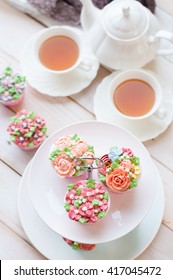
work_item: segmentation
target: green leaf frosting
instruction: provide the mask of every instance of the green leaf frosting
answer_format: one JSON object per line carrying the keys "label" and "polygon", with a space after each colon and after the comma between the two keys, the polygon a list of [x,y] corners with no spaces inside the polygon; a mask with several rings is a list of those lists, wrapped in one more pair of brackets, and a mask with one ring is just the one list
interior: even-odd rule
{"label": "green leaf frosting", "polygon": [[64,207],[66,210],[67,211],[69,211],[71,206],[69,205],[71,204],[66,203],[65,202]]}
{"label": "green leaf frosting", "polygon": [[107,213],[103,211],[99,213],[98,216],[99,219],[103,218],[106,214]]}
{"label": "green leaf frosting", "polygon": [[97,175],[99,176],[99,180],[104,183],[106,182],[106,176],[102,174]]}
{"label": "green leaf frosting", "polygon": [[53,160],[56,156],[60,154],[62,151],[61,149],[57,149],[53,151],[52,151],[50,155],[49,160]]}
{"label": "green leaf frosting", "polygon": [[75,184],[70,184],[67,186],[68,190],[72,190],[74,188]]}
{"label": "green leaf frosting", "polygon": [[86,219],[84,218],[80,218],[78,221],[81,223],[86,223]]}
{"label": "green leaf frosting", "polygon": [[95,199],[93,199],[92,204],[94,206],[100,205],[99,204],[99,200]]}

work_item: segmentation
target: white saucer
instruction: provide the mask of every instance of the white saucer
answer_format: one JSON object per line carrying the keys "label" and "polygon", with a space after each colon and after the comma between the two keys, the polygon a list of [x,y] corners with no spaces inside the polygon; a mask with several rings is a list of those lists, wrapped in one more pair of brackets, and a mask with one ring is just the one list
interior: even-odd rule
{"label": "white saucer", "polygon": [[134,230],[132,232],[121,238],[107,243],[98,244],[94,250],[89,252],[81,251],[80,250],[76,251],[70,248],[70,246],[65,243],[60,236],[48,227],[39,217],[34,208],[29,195],[28,185],[29,165],[28,165],[22,177],[19,190],[18,203],[19,214],[21,222],[26,234],[32,243],[43,255],[49,259],[68,260],[97,259],[133,259],[140,255],[149,245],[154,238],[160,226],[162,220],[164,208],[164,194],[161,179],[156,169],[157,179],[157,191],[151,208],[139,226]]}
{"label": "white saucer", "polygon": [[[99,67],[99,63],[97,59],[91,50],[86,43],[86,48],[84,51],[85,55],[84,59],[87,63],[92,65],[90,70],[86,71],[79,67],[71,72],[67,74],[62,74],[60,75],[49,73],[41,67],[34,57],[34,44],[39,32],[33,36],[26,45],[23,51],[21,59],[21,67],[23,71],[24,75],[26,75],[28,83],[34,88],[40,92],[40,93],[56,97],[59,96],[68,96],[79,92],[88,86],[96,76]],[[82,31],[77,31],[80,32]]]}
{"label": "white saucer", "polygon": [[[156,191],[156,179],[153,175],[155,169],[149,153],[141,142],[129,132],[117,126],[107,123],[95,121],[88,121],[86,122],[81,122],[66,126],[53,134],[44,142],[36,153],[31,164],[29,180],[30,194],[33,204],[38,214],[49,227],[59,234],[67,238],[83,243],[102,243],[117,239],[125,235],[134,229],[143,219],[151,207]],[[53,169],[49,160],[50,148],[56,139],[65,135],[72,135],[76,133],[89,144],[94,146],[96,158],[107,153],[108,149],[113,146],[131,148],[134,154],[140,158],[141,175],[139,179],[137,188],[128,192],[121,194],[116,194],[110,191],[110,198],[111,202],[110,208],[105,218],[94,224],[81,224],[69,219],[68,215],[64,207],[64,196],[66,192],[68,184],[82,179],[80,178],[60,178]],[[93,172],[93,178],[98,181],[97,171]]]}
{"label": "white saucer", "polygon": [[126,120],[119,116],[110,104],[109,97],[107,91],[110,84],[112,80],[120,71],[116,71],[102,80],[101,84],[97,88],[96,93],[94,99],[94,111],[97,120],[102,121],[107,121],[125,128],[135,135],[139,139],[143,142],[155,138],[166,130],[169,125],[172,121],[173,117],[173,105],[172,101],[166,96],[167,92],[164,92],[163,100],[161,106],[165,112],[162,117],[158,117],[156,114],[150,117],[145,120]]}

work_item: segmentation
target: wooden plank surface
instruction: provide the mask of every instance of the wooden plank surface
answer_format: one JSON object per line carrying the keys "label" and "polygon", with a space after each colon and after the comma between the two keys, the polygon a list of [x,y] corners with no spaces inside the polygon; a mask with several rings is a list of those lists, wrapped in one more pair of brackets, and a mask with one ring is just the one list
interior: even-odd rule
{"label": "wooden plank surface", "polygon": [[[20,150],[13,144],[9,144],[9,137],[6,131],[9,121],[9,117],[22,108],[38,112],[45,117],[48,126],[47,137],[56,130],[68,124],[82,120],[91,120],[96,119],[93,110],[93,98],[97,87],[105,76],[110,75],[109,71],[101,67],[98,72],[97,76],[89,87],[79,93],[69,97],[56,97],[44,96],[28,85],[27,88],[27,95],[23,104],[17,107],[9,108],[0,105],[0,259],[45,259],[31,244],[23,230],[19,219],[17,205],[17,196],[20,179],[28,163],[32,158],[35,152],[25,152]],[[162,179],[165,193],[165,210],[162,225],[153,242],[137,259],[173,259],[173,250],[170,245],[173,241],[173,208],[172,204],[173,198],[173,161],[172,157],[173,153],[173,146],[172,142],[173,136],[173,123],[165,132],[155,139],[144,143],[158,169]],[[0,39],[0,70],[9,64],[20,70],[20,63],[21,53],[28,39],[35,33],[45,27],[40,23],[28,16],[18,11],[1,0],[0,1],[0,30],[1,34]],[[172,93],[173,85],[172,72],[173,74],[173,59],[169,57],[159,57],[144,67],[153,71],[157,74],[164,85],[165,90],[169,93],[169,98],[173,101]],[[156,10],[156,14],[163,27],[173,32],[173,2],[170,0],[165,1],[157,0],[158,7]]]}

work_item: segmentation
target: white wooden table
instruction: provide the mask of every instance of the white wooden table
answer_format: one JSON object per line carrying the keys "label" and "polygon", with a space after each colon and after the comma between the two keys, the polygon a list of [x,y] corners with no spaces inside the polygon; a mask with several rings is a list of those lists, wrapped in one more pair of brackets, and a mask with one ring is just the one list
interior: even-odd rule
{"label": "white wooden table", "polygon": [[[65,125],[81,120],[94,120],[95,116],[93,112],[93,107],[92,103],[96,88],[103,78],[110,73],[101,67],[97,76],[90,86],[81,92],[70,97],[54,97],[44,96],[35,90],[28,86],[28,94],[23,104],[17,107],[9,108],[0,105],[0,259],[45,259],[30,243],[26,235],[23,230],[19,219],[17,207],[17,199],[19,183],[25,168],[35,153],[27,153],[20,150],[13,144],[9,144],[6,129],[9,122],[9,117],[22,108],[40,113],[46,118],[48,127],[47,136]],[[165,132],[155,139],[144,143],[155,163],[160,173],[163,182],[165,193],[165,206],[164,217],[158,233],[150,245],[137,259],[173,259],[173,165],[173,122]],[[18,11],[1,0],[0,1],[0,65],[1,69],[9,64],[20,70],[20,58],[21,52],[27,40],[35,33],[43,28],[43,25],[29,16]],[[149,64],[150,69],[161,75],[167,85],[173,90],[173,81],[172,77],[173,69],[173,57],[165,58],[161,57]],[[157,4],[156,15],[164,27],[173,32],[173,1],[169,0],[156,0]],[[58,121],[54,122],[55,115]]]}

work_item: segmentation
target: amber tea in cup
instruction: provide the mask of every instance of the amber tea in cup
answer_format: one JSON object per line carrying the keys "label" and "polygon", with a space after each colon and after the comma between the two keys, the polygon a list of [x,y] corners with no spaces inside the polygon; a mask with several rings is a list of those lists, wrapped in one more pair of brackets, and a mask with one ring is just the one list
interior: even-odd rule
{"label": "amber tea in cup", "polygon": [[116,89],[114,93],[114,102],[118,110],[122,113],[129,116],[133,116],[136,117],[141,116],[146,114],[150,111],[153,106],[155,102],[155,93],[153,88],[146,82],[142,80],[136,79],[131,79],[126,81],[125,81],[119,85]]}
{"label": "amber tea in cup", "polygon": [[77,62],[79,55],[79,48],[76,42],[72,39],[66,36],[60,35],[56,36],[51,37],[44,41],[40,47],[39,52],[39,56],[40,60],[43,65],[51,70],[56,70],[60,71],[65,70],[70,68]]}
{"label": "amber tea in cup", "polygon": [[129,70],[123,71],[116,76],[114,78],[110,86],[110,92],[111,102],[114,109],[118,113],[123,117],[129,119],[142,119],[150,116],[157,111],[159,107],[161,102],[162,90],[160,84],[154,75],[148,71],[135,69],[137,70]]}
{"label": "amber tea in cup", "polygon": [[41,68],[42,68],[49,73],[60,74],[65,74],[70,72],[79,67],[81,70],[88,71],[91,69],[92,65],[90,65],[85,57],[85,50],[86,48],[84,35],[76,28],[65,26],[54,26],[43,30],[39,32],[35,40],[34,51],[35,57]]}

